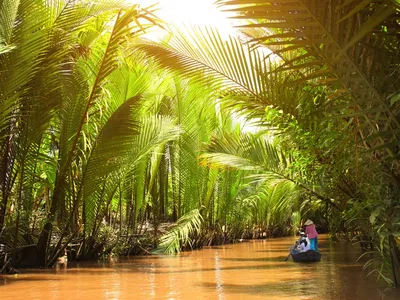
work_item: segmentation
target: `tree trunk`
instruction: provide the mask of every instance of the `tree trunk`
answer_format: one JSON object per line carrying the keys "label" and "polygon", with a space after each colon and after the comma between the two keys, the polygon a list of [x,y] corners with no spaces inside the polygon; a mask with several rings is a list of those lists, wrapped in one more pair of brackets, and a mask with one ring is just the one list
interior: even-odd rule
{"label": "tree trunk", "polygon": [[40,266],[45,268],[47,264],[47,260],[48,248],[53,224],[52,224],[60,197],[61,185],[64,184],[65,176],[61,176],[57,174],[55,185],[55,187],[49,212],[47,216],[47,221],[45,224],[38,240],[37,246],[36,248],[38,256]]}
{"label": "tree trunk", "polygon": [[0,150],[3,155],[1,159],[0,172],[0,186],[1,192],[0,215],[0,233],[4,225],[5,218],[7,207],[12,185],[13,184],[12,171],[14,165],[15,153],[12,148],[11,143],[12,143],[11,138],[8,138]]}
{"label": "tree trunk", "polygon": [[394,283],[396,287],[400,287],[400,251],[394,236],[392,234],[389,238],[390,256],[391,260],[392,268]]}

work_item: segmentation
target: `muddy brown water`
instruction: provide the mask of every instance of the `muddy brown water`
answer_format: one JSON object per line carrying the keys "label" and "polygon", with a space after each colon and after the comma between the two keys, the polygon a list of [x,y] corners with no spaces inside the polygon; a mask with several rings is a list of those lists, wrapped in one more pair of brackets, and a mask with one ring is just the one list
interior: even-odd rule
{"label": "muddy brown water", "polygon": [[366,277],[362,270],[362,263],[356,261],[360,254],[359,247],[346,243],[331,243],[322,235],[319,245],[322,256],[321,262],[309,264],[294,263],[291,259],[285,262],[289,247],[296,238],[288,238],[250,241],[237,244],[206,248],[173,256],[152,256],[136,257],[109,264],[91,263],[69,264],[67,270],[23,270],[23,274],[0,277],[0,299],[46,299],[72,299],[76,300],[85,299],[245,299],[315,299],[330,300],[353,299],[383,299],[387,300],[400,299],[400,289],[386,289],[376,282],[375,277]]}

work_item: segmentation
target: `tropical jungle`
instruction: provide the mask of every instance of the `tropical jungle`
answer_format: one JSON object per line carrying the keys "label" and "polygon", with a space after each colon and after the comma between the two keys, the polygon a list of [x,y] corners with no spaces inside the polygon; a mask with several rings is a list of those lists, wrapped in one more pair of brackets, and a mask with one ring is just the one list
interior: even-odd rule
{"label": "tropical jungle", "polygon": [[370,274],[388,286],[400,286],[400,1],[393,0],[217,0],[214,6],[233,21],[235,32],[227,36],[214,26],[173,25],[159,17],[157,3],[119,0],[0,0],[0,271],[5,273],[26,268],[52,268],[64,254],[71,261],[90,261],[135,255],[170,254],[251,239],[270,239],[295,235],[306,219],[313,219],[319,233],[327,233],[329,241],[359,244],[368,258],[364,266]]}

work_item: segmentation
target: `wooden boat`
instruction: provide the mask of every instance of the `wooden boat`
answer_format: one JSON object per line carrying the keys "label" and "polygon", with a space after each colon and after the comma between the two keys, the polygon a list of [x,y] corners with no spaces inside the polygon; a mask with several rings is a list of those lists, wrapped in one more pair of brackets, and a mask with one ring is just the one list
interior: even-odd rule
{"label": "wooden boat", "polygon": [[313,250],[308,250],[310,251],[297,253],[292,253],[291,255],[294,262],[319,262],[321,258],[321,253]]}

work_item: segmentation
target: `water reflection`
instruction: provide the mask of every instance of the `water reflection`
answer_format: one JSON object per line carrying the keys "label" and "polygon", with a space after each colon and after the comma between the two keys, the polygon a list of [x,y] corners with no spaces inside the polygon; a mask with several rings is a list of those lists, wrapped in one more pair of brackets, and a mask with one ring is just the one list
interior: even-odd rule
{"label": "water reflection", "polygon": [[187,252],[174,256],[137,257],[123,260],[119,263],[109,264],[88,263],[70,266],[67,270],[58,273],[54,270],[33,270],[21,275],[0,277],[0,299],[100,299],[293,299],[321,299],[325,300],[352,299],[382,299],[389,300],[400,299],[400,291],[379,289],[374,278],[365,278],[361,271],[363,266],[355,261],[360,254],[359,248],[343,243],[331,243],[321,237],[320,247],[323,254],[321,263],[309,264],[296,264],[291,261],[285,262],[288,246],[293,242],[293,238],[247,242],[239,244],[207,248],[200,251]]}

